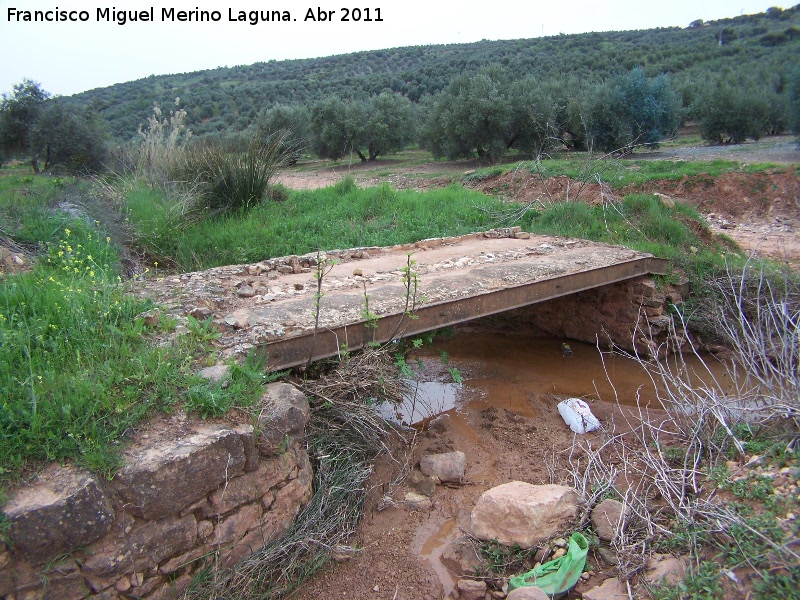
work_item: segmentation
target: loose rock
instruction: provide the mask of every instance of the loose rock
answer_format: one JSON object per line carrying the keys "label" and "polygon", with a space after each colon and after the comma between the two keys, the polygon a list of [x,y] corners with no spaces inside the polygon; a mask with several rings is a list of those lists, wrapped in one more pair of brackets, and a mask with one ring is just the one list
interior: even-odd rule
{"label": "loose rock", "polygon": [[578,493],[573,489],[557,485],[534,485],[523,482],[515,481],[495,487],[483,493],[477,502],[471,516],[473,535],[482,540],[497,539],[500,544],[510,546],[517,544],[522,548],[530,548],[537,542],[551,537],[565,528],[577,515]]}
{"label": "loose rock", "polygon": [[526,587],[522,587],[511,591],[507,596],[507,600],[550,600],[550,598],[544,591],[537,587],[533,586]]}
{"label": "loose rock", "polygon": [[435,490],[436,484],[435,480],[431,477],[424,475],[416,469],[412,471],[407,480],[408,485],[421,494],[428,497],[433,496]]}
{"label": "loose rock", "polygon": [[448,453],[424,455],[420,457],[420,469],[424,475],[434,477],[443,482],[450,482],[459,483],[463,481],[466,465],[466,458],[465,453],[458,451]]}
{"label": "loose rock", "polygon": [[440,558],[440,562],[451,572],[457,575],[463,576],[473,574],[484,563],[467,536],[461,536],[446,545]]}
{"label": "loose rock", "polygon": [[657,583],[663,580],[667,585],[674,585],[685,577],[685,564],[681,559],[668,555],[655,555],[648,558],[645,564],[646,570],[645,579],[650,583]]}
{"label": "loose rock", "polygon": [[626,587],[619,579],[611,578],[604,581],[601,585],[583,593],[583,600],[629,600],[629,596]]}
{"label": "loose rock", "polygon": [[611,499],[606,499],[593,508],[591,515],[591,521],[594,529],[601,540],[606,541],[611,541],[615,538],[623,513],[624,507],[621,502]]}
{"label": "loose rock", "polygon": [[463,600],[483,600],[486,593],[487,587],[486,582],[467,579],[460,579],[457,586],[460,596]]}

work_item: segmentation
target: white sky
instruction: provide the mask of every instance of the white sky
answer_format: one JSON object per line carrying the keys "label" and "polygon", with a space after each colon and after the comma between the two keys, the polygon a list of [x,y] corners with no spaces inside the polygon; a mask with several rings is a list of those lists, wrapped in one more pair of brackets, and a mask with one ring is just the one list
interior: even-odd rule
{"label": "white sky", "polygon": [[[150,9],[150,3],[121,0],[104,4],[102,0],[0,0],[0,92],[8,92],[25,77],[38,81],[49,93],[65,95],[149,76],[247,64],[262,61],[325,56],[367,50],[405,46],[526,38],[593,31],[628,30],[675,26],[684,27],[696,19],[711,20],[761,12],[777,3],[773,0],[673,0],[669,3],[646,0],[469,0],[445,2],[438,0],[378,0],[355,2],[318,0],[312,5],[290,0],[209,2],[205,0],[162,2],[153,3],[155,22],[118,25],[113,22],[97,22],[97,9],[137,10]],[[29,23],[9,21],[9,8],[20,10],[88,10],[90,22]],[[253,25],[229,21],[228,11],[265,9],[290,11],[293,22],[269,22]],[[195,9],[220,11],[222,19],[215,23],[161,22],[161,8],[190,11]],[[377,7],[384,22],[342,22],[342,7],[370,7],[373,19]],[[303,21],[308,9],[335,10],[333,22]],[[786,8],[793,4],[776,4]]]}

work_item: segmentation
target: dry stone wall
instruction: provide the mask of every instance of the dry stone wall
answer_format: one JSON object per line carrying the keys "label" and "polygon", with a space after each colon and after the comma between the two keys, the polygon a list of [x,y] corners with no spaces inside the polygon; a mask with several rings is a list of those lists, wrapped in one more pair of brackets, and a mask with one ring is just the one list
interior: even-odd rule
{"label": "dry stone wall", "polygon": [[667,342],[672,350],[684,347],[686,333],[670,314],[669,305],[681,305],[684,295],[688,293],[688,284],[668,285],[660,288],[648,275],[550,300],[482,319],[475,323],[497,329],[528,330],[534,333],[567,338],[608,347],[612,343],[625,350],[636,351],[645,355],[653,355]]}
{"label": "dry stone wall", "polygon": [[219,569],[228,568],[286,532],[300,510],[312,497],[312,470],[307,453],[299,440],[309,417],[308,402],[301,392],[287,383],[273,383],[262,397],[257,425],[195,422],[174,418],[137,436],[125,453],[124,465],[109,483],[76,466],[51,465],[32,482],[16,490],[2,509],[8,526],[0,546],[0,600],[40,599],[75,600],[86,598],[109,599],[163,599],[176,597],[188,587],[197,571],[210,564]]}

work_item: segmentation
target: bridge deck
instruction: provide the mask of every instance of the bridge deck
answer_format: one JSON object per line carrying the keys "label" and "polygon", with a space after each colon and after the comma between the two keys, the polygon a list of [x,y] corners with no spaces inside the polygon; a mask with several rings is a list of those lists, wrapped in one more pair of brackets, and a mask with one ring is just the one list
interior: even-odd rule
{"label": "bridge deck", "polygon": [[[330,252],[322,281],[317,334],[314,340],[317,282],[316,255],[267,260],[257,264],[232,266],[158,279],[144,279],[136,291],[168,306],[174,314],[191,314],[200,320],[211,316],[224,335],[218,340],[224,355],[241,354],[255,346],[267,349],[270,369],[277,370],[336,355],[342,345],[353,351],[373,340],[383,342],[535,303],[649,273],[665,273],[666,261],[622,247],[561,238],[529,235],[515,230],[505,230],[498,232],[424,241],[412,245]],[[417,280],[416,292],[410,294],[403,280],[410,254],[414,264],[410,267]],[[366,305],[375,316],[370,327],[364,316]]]}

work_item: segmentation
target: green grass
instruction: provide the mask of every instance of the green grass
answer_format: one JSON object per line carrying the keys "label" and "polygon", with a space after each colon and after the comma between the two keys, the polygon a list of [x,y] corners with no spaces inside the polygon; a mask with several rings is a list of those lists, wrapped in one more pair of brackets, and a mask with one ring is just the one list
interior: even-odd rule
{"label": "green grass", "polygon": [[[174,249],[169,254],[181,271],[262,260],[272,257],[311,252],[319,248],[326,250],[341,248],[414,242],[424,238],[464,234],[497,226],[488,211],[501,207],[498,202],[479,193],[455,186],[426,193],[395,190],[386,185],[365,189],[340,184],[336,187],[300,192],[291,192],[288,199],[282,203],[265,202],[250,210],[225,216],[210,217],[183,229],[180,236],[160,237],[153,253],[172,245]],[[131,213],[131,219],[138,230],[139,225]]]}
{"label": "green grass", "polygon": [[[498,227],[512,208],[502,201],[456,185],[428,191],[396,190],[385,184],[370,188],[358,188],[351,178],[345,178],[335,186],[311,191],[290,191],[285,202],[264,202],[248,211],[208,217],[181,227],[169,219],[169,203],[156,192],[135,188],[128,196],[129,217],[149,253],[165,263],[173,261],[179,271],[199,270],[222,265],[255,262],[271,257],[342,248],[410,243],[425,238],[459,235]],[[529,211],[516,224],[531,232],[581,238],[629,246],[671,260],[675,268],[685,269],[696,280],[723,266],[725,256],[731,257],[731,248],[719,243],[708,244],[702,237],[705,226],[700,215],[693,208],[679,204],[670,209],[651,195],[634,193],[617,206],[592,207],[580,202],[555,204],[541,212]]]}
{"label": "green grass", "polygon": [[67,215],[51,210],[52,205],[58,200],[59,192],[74,182],[74,178],[66,178],[34,176],[29,166],[18,165],[12,167],[6,166],[0,169],[0,234],[10,237],[20,244],[34,245],[41,242],[55,242],[69,219]]}
{"label": "green grass", "polygon": [[[160,346],[150,339],[162,329],[174,328],[176,322],[163,317],[153,331],[147,329],[140,314],[153,306],[126,293],[117,270],[117,252],[110,238],[87,221],[60,213],[50,205],[55,189],[53,180],[37,177],[31,182],[19,182],[13,177],[0,179],[0,229],[33,236],[30,224],[43,217],[48,226],[41,229],[43,239],[27,238],[42,244],[45,249],[30,272],[0,276],[0,491],[30,474],[47,461],[73,461],[107,477],[114,473],[128,431],[153,411],[171,411],[180,403],[203,416],[221,414],[233,405],[246,406],[258,398],[261,385],[265,380],[255,360],[233,368],[229,388],[206,382],[194,374],[197,362],[209,362],[208,332],[194,327],[173,346]],[[19,183],[33,186],[30,194],[18,195]],[[9,207],[13,208],[15,221],[8,219]]]}

